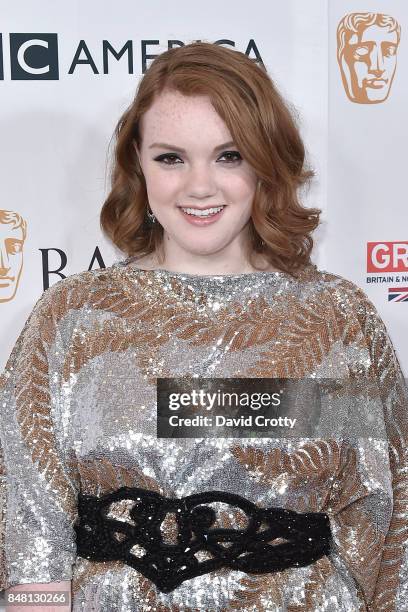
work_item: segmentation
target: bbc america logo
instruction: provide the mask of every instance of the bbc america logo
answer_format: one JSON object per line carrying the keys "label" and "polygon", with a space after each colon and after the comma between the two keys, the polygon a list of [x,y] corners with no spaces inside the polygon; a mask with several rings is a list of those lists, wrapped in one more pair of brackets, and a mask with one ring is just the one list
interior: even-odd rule
{"label": "bbc america logo", "polygon": [[[11,80],[59,80],[58,54],[58,41],[56,33],[10,33],[9,38],[10,66],[10,74]],[[4,79],[4,69],[2,53],[3,47],[2,35],[0,33],[0,79]]]}
{"label": "bbc america logo", "polygon": [[[8,37],[10,64],[10,73],[5,74],[4,61],[7,55],[3,53],[6,43],[7,35],[0,34],[0,80],[8,79],[15,80],[58,80],[60,71],[59,65],[58,48],[59,41],[57,33],[10,33]],[[164,45],[157,39],[141,39],[136,46],[133,40],[125,40],[117,46],[104,39],[97,48],[90,49],[84,39],[74,43],[70,61],[67,67],[62,66],[62,72],[72,75],[80,65],[92,75],[111,74],[112,64],[122,62],[127,64],[127,70],[129,74],[135,74],[135,60],[134,53],[137,48],[141,50],[137,57],[140,67],[136,66],[136,72],[145,73],[148,67],[148,62],[152,61],[166,49],[183,46],[184,42],[177,39],[168,39]],[[246,46],[242,51],[256,61],[264,65],[258,48],[254,39],[249,39]],[[235,41],[227,39],[214,40],[214,44],[223,45],[235,48]],[[64,49],[64,57],[68,56]],[[70,40],[69,46],[73,45]]]}

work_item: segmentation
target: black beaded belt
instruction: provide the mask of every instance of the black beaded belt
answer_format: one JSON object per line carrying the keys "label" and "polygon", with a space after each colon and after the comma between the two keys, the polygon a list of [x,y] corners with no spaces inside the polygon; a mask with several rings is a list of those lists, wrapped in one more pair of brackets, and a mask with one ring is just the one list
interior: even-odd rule
{"label": "black beaded belt", "polygon": [[[227,492],[212,490],[180,498],[166,498],[156,492],[141,488],[122,487],[116,491],[99,497],[78,494],[78,520],[75,526],[78,555],[93,561],[121,560],[147,577],[163,592],[170,592],[184,581],[225,566],[232,569],[255,574],[281,571],[289,568],[309,565],[330,552],[331,534],[329,519],[326,513],[299,513],[286,509],[273,507],[262,509],[240,495]],[[211,528],[217,518],[217,512],[205,503],[222,502],[244,512],[249,524],[243,529]],[[112,503],[122,500],[130,500],[135,502],[129,511],[131,523],[106,516]],[[175,513],[177,529],[177,544],[169,544],[163,541],[161,525],[168,513]]]}

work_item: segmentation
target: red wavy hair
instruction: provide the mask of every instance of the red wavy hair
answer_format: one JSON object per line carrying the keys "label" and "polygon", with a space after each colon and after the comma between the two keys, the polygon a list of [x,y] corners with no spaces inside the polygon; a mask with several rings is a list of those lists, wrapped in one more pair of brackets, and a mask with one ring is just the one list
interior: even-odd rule
{"label": "red wavy hair", "polygon": [[209,97],[213,106],[228,128],[243,158],[253,167],[258,179],[249,226],[251,250],[248,257],[254,268],[253,253],[259,253],[275,267],[296,276],[296,271],[310,263],[313,240],[310,234],[319,224],[320,209],[303,207],[298,198],[297,190],[314,177],[314,171],[305,167],[305,149],[290,106],[278,91],[262,63],[247,57],[244,53],[207,42],[193,42],[184,46],[171,49],[160,54],[151,64],[139,83],[134,99],[118,121],[114,135],[116,139],[113,167],[111,173],[111,190],[101,209],[100,222],[103,232],[127,256],[143,256],[152,253],[162,254],[163,228],[158,222],[150,224],[146,216],[148,201],[145,181],[134,145],[140,146],[140,119],[164,90],[175,90],[186,96],[205,95]]}

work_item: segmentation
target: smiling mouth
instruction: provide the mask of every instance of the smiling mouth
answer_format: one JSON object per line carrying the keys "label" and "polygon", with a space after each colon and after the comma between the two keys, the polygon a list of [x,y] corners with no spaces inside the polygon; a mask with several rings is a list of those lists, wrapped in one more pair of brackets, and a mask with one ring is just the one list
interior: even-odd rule
{"label": "smiling mouth", "polygon": [[225,207],[225,205],[214,207],[210,207],[203,209],[192,207],[179,207],[185,214],[199,218],[205,218],[210,217],[217,214],[222,211]]}
{"label": "smiling mouth", "polygon": [[[189,208],[179,207],[181,214],[186,222],[191,225],[199,227],[206,227],[218,222],[219,219],[223,217],[225,209],[228,206],[224,205],[226,206],[212,207],[209,209],[205,209]],[[208,211],[214,211],[212,212],[206,212]]]}

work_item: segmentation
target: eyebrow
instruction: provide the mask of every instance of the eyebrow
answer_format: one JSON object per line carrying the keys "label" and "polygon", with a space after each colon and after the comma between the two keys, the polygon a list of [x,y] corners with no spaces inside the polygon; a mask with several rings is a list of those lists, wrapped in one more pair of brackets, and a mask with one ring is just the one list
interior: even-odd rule
{"label": "eyebrow", "polygon": [[[149,146],[149,150],[151,148],[161,148],[168,149],[176,151],[183,153],[186,153],[186,150],[182,148],[170,144],[162,143],[154,143]],[[214,148],[214,152],[218,151],[225,148],[236,145],[235,144],[233,141],[231,141],[224,143]]]}

